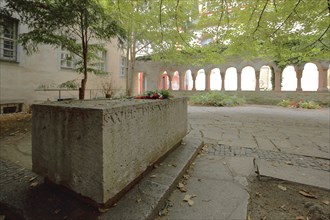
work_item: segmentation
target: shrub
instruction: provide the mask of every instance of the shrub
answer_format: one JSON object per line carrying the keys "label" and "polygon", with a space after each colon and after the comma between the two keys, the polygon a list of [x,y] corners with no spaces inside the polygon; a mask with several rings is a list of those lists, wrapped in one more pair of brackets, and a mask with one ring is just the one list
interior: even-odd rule
{"label": "shrub", "polygon": [[196,105],[216,106],[235,106],[240,105],[245,103],[245,99],[237,97],[238,96],[230,96],[223,93],[217,92],[207,92],[209,93],[196,94],[190,97],[189,103]]}
{"label": "shrub", "polygon": [[170,93],[168,92],[170,91],[164,90],[159,90],[161,91],[156,90],[154,91],[149,91],[143,92],[145,93],[141,96],[134,97],[137,99],[167,99],[171,97]]}
{"label": "shrub", "polygon": [[320,105],[312,101],[293,101],[287,100],[283,100],[277,105],[284,107],[298,108],[313,109],[319,109],[320,107]]}

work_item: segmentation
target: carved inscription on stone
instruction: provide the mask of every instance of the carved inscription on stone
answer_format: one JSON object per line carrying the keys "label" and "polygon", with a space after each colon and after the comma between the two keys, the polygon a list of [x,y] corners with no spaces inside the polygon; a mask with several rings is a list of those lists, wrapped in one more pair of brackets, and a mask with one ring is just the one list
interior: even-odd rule
{"label": "carved inscription on stone", "polygon": [[130,120],[134,119],[138,117],[138,115],[146,116],[152,114],[158,113],[165,109],[169,108],[168,103],[159,103],[155,104],[153,103],[149,105],[133,106],[132,108],[121,110],[109,112],[105,112],[103,118],[104,122],[107,123],[113,124],[122,123],[123,121]]}

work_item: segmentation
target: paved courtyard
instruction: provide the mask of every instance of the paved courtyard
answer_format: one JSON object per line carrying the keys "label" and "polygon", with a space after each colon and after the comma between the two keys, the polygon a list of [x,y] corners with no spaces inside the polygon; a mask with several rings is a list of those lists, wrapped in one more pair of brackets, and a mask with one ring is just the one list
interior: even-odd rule
{"label": "paved courtyard", "polygon": [[[169,212],[163,219],[246,219],[249,195],[247,189],[248,182],[247,178],[257,170],[263,175],[329,189],[330,183],[330,130],[329,109],[312,110],[292,109],[273,106],[258,106],[226,107],[221,108],[215,107],[201,107],[189,106],[188,114],[190,132],[200,133],[204,141],[204,147],[194,162],[187,177],[182,180],[188,192],[183,193],[175,189],[168,199],[171,204],[167,207]],[[0,141],[1,176],[7,177],[2,179],[0,184],[9,184],[21,178],[31,179],[31,134],[29,132],[23,135],[6,137]],[[191,197],[187,200],[193,201],[191,206],[182,201],[185,194]],[[10,166],[16,163],[20,166]],[[4,163],[8,160],[12,163]]]}
{"label": "paved courtyard", "polygon": [[[256,165],[262,175],[329,189],[330,185],[330,150],[329,109],[313,110],[291,109],[272,106],[244,106],[231,108],[203,107],[189,107],[189,119],[190,129],[201,131],[205,145],[204,149],[194,163],[189,179],[183,181],[186,185],[187,192],[183,193],[178,189],[173,192],[169,199],[170,209],[165,219],[247,219],[247,207],[249,196],[247,188],[248,183],[247,178],[255,173]],[[186,194],[192,195],[193,206],[190,206],[182,201]]]}

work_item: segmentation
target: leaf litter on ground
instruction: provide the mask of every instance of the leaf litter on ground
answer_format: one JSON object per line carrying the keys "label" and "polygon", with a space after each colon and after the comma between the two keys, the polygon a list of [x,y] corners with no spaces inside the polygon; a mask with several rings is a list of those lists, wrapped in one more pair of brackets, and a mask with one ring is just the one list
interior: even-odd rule
{"label": "leaf litter on ground", "polygon": [[186,194],[183,200],[183,201],[188,203],[189,206],[192,206],[194,203],[195,202],[191,199],[197,196],[196,195],[192,195]]}

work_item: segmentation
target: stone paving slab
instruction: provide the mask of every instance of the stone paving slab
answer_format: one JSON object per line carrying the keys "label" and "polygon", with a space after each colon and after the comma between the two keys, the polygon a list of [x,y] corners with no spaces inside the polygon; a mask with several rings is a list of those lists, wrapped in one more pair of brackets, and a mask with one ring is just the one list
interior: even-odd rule
{"label": "stone paving slab", "polygon": [[[220,156],[215,156],[204,154],[200,154],[191,168],[189,174],[191,176],[186,182],[187,192],[182,192],[178,189],[174,190],[168,200],[168,214],[161,219],[171,220],[184,219],[200,220],[201,219],[246,219],[247,213],[247,207],[249,195],[246,189],[248,183],[246,178],[254,171],[253,158],[228,158]],[[193,195],[193,204],[191,205],[184,201],[183,200],[186,195]]]}
{"label": "stone paving slab", "polygon": [[[330,173],[326,171],[318,170],[307,168],[289,165],[277,162],[258,159],[255,162],[257,168],[260,175],[289,181],[304,184],[318,187],[330,190]],[[282,171],[285,170],[285,172]]]}
{"label": "stone paving slab", "polygon": [[234,147],[221,144],[216,145],[212,145],[208,150],[208,154],[213,155],[232,157],[254,157],[258,159],[262,159],[270,161],[278,161],[285,164],[291,164],[291,165],[325,171],[329,173],[330,171],[330,158],[317,158],[308,156],[286,153],[277,151],[273,151],[263,150],[257,148],[243,147]]}

